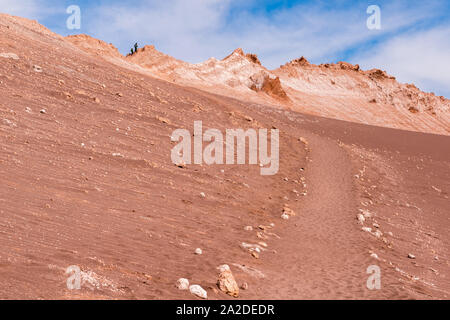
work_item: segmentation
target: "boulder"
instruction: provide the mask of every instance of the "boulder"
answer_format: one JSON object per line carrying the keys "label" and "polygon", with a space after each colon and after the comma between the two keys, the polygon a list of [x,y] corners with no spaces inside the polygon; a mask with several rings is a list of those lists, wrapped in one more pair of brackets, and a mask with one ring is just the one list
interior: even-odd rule
{"label": "boulder", "polygon": [[204,290],[201,286],[197,285],[192,285],[189,287],[189,291],[194,295],[198,297],[203,299],[207,299],[207,294],[206,290]]}
{"label": "boulder", "polygon": [[237,283],[228,265],[225,265],[229,268],[227,268],[223,266],[220,270],[222,270],[219,275],[218,282],[217,284],[220,290],[225,293],[233,297],[238,297],[239,295],[239,288]]}

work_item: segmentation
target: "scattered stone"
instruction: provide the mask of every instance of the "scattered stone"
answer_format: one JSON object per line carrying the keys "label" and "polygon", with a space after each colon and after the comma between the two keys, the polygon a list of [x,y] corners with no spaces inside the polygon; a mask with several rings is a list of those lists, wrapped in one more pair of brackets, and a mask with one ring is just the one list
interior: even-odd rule
{"label": "scattered stone", "polygon": [[372,258],[379,259],[378,255],[376,253],[373,253],[370,255]]}
{"label": "scattered stone", "polygon": [[71,99],[74,97],[68,92],[64,92],[64,96],[65,95],[67,99]]}
{"label": "scattered stone", "polygon": [[268,247],[267,243],[260,241],[262,242],[258,242],[259,245],[266,248]]}
{"label": "scattered stone", "polygon": [[288,215],[284,213],[281,215],[281,217],[282,219],[287,220],[289,219],[289,215]]}
{"label": "scattered stone", "polygon": [[19,57],[14,53],[0,53],[0,57],[3,58],[17,60],[19,60]]}
{"label": "scattered stone", "polygon": [[251,254],[254,258],[259,259],[259,254],[255,252],[252,252]]}
{"label": "scattered stone", "polygon": [[200,195],[202,198],[205,198],[206,196],[204,192],[201,192]]}
{"label": "scattered stone", "polygon": [[365,222],[365,218],[363,214],[362,215],[361,213],[357,215],[357,219],[361,225],[362,224]]}
{"label": "scattered stone", "polygon": [[203,299],[207,299],[207,293],[201,286],[197,285],[191,285],[189,288],[190,293],[198,297]]}
{"label": "scattered stone", "polygon": [[202,249],[198,248],[195,249],[195,254],[200,255],[202,254]]}
{"label": "scattered stone", "polygon": [[282,213],[288,215],[290,218],[290,216],[294,216],[296,215],[294,211],[290,208],[289,207],[286,203],[283,208]]}
{"label": "scattered stone", "polygon": [[38,66],[39,65],[34,65],[33,68],[34,71],[38,73],[41,73],[43,71],[42,67]]}
{"label": "scattered stone", "polygon": [[181,163],[175,164],[175,165],[180,168],[186,168],[186,164],[183,162],[179,162]]}
{"label": "scattered stone", "polygon": [[371,214],[368,210],[364,209],[359,209],[359,210],[363,215],[366,219],[369,218],[371,218],[373,216],[372,213]]}
{"label": "scattered stone", "polygon": [[265,234],[261,232],[257,232],[256,234],[259,239],[266,239],[268,238]]}
{"label": "scattered stone", "polygon": [[251,226],[246,226],[245,225],[244,230],[249,231],[253,231],[253,227]]}
{"label": "scattered stone", "polygon": [[93,99],[95,103],[100,103],[100,99],[96,97],[94,98]]}
{"label": "scattered stone", "polygon": [[442,191],[442,190],[434,186],[432,186],[432,190],[433,189],[439,193],[443,192]]}
{"label": "scattered stone", "polygon": [[40,112],[42,114],[46,114],[46,109],[41,109]]}
{"label": "scattered stone", "polygon": [[123,94],[119,92],[120,93],[116,93],[117,96],[122,97],[123,97]]}
{"label": "scattered stone", "polygon": [[248,290],[248,284],[249,283],[245,282],[243,284],[242,282],[241,289],[244,290]]}
{"label": "scattered stone", "polygon": [[380,230],[376,230],[373,234],[376,238],[381,238],[382,234],[383,235],[381,231]]}
{"label": "scattered stone", "polygon": [[415,106],[410,106],[408,110],[412,113],[418,113],[420,110]]}
{"label": "scattered stone", "polygon": [[17,125],[13,122],[8,119],[3,119],[3,123],[4,123],[9,126],[12,127],[17,127]]}
{"label": "scattered stone", "polygon": [[224,265],[218,268],[222,270],[219,275],[218,282],[218,286],[221,291],[233,297],[238,297],[239,295],[239,288],[231,271],[228,265]]}
{"label": "scattered stone", "polygon": [[369,227],[362,227],[362,230],[366,232],[370,232],[369,233],[373,230]]}
{"label": "scattered stone", "polygon": [[380,229],[380,225],[377,223],[373,223],[373,226],[378,229],[379,227]]}
{"label": "scattered stone", "polygon": [[308,146],[308,142],[305,138],[301,137],[300,136],[299,141],[300,141],[306,146]]}
{"label": "scattered stone", "polygon": [[157,119],[158,120],[163,123],[166,124],[170,124],[170,120],[166,118],[162,117],[158,117],[160,116],[156,117]]}
{"label": "scattered stone", "polygon": [[178,279],[176,283],[176,287],[180,290],[188,290],[189,288],[189,283],[188,279],[183,278],[179,278],[181,279]]}
{"label": "scattered stone", "polygon": [[124,156],[120,153],[112,153],[112,156],[115,157],[119,157],[124,158]]}
{"label": "scattered stone", "polygon": [[416,258],[415,255],[414,255],[410,253],[408,255],[409,260],[410,259],[415,259]]}
{"label": "scattered stone", "polygon": [[216,268],[218,269],[220,273],[227,271],[230,271],[231,270],[229,266],[230,265],[224,264],[222,265],[221,265],[218,267]]}

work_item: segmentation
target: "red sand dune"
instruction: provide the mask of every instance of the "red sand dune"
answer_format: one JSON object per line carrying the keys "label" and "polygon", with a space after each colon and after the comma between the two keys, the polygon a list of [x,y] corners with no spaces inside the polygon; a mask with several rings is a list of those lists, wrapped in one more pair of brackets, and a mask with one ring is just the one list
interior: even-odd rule
{"label": "red sand dune", "polygon": [[[236,298],[249,299],[448,299],[450,294],[449,243],[450,142],[448,100],[421,92],[411,85],[399,84],[380,71],[362,71],[347,64],[314,66],[301,59],[273,71],[265,70],[254,57],[237,51],[222,61],[212,59],[197,66],[181,62],[145,47],[132,57],[121,57],[112,46],[83,36],[63,38],[32,21],[0,14],[0,299],[191,299],[195,296],[174,286],[180,277],[205,288],[209,299],[237,299],[220,290],[218,265],[228,264],[239,287],[246,283]],[[196,165],[176,166],[170,161],[171,133],[180,127],[193,131],[193,122],[201,119],[205,128],[280,128],[280,171],[274,176],[262,176],[256,165]],[[82,290],[68,290],[66,268],[72,265],[79,266],[83,274]],[[381,290],[368,290],[366,269],[373,264],[381,269]],[[250,89],[252,75],[265,71],[274,82]],[[260,252],[251,252],[245,244],[258,245]],[[287,221],[281,218],[283,210],[291,215]],[[202,255],[193,253],[197,247],[202,249]]]}

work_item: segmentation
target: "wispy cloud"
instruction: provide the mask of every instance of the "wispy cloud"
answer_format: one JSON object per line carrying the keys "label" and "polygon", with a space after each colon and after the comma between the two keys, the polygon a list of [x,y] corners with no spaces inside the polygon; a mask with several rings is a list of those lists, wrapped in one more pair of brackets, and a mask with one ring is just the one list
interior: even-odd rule
{"label": "wispy cloud", "polygon": [[114,5],[110,3],[102,5],[85,12],[88,17],[85,26],[91,33],[116,44],[122,52],[126,52],[136,40],[141,44],[155,43],[159,49],[177,57],[190,61],[199,61],[210,55],[217,53],[218,46],[227,47],[228,39],[220,38],[221,28],[226,23],[226,17],[231,1],[227,0],[192,0],[188,1],[180,0],[172,1],[138,1],[130,5],[123,3]]}
{"label": "wispy cloud", "polygon": [[268,67],[275,67],[282,62],[304,55],[313,61],[333,59],[336,55],[357,46],[396,32],[404,28],[432,18],[439,9],[440,1],[432,1],[425,4],[412,5],[406,1],[387,2],[382,7],[382,31],[371,31],[366,28],[366,5],[362,3],[356,4],[346,1],[340,1],[341,5],[330,6],[327,2],[308,2],[274,10],[269,14],[263,11],[254,10],[257,2],[251,1],[243,6],[238,0],[194,0],[188,1],[176,0],[171,2],[159,1],[138,1],[132,5],[108,3],[86,11],[89,17],[86,27],[90,32],[116,44],[123,52],[136,40],[143,42],[153,42],[164,51],[186,60],[196,62],[206,59],[212,55],[219,57],[226,54],[237,46],[259,53]]}
{"label": "wispy cloud", "polygon": [[435,28],[410,34],[408,33],[400,35],[378,45],[370,50],[360,53],[353,58],[354,61],[358,61],[363,68],[381,68],[396,76],[399,81],[404,82],[412,82],[423,90],[440,94],[450,98],[450,23],[449,25]]}
{"label": "wispy cloud", "polygon": [[0,0],[0,12],[5,13],[12,15],[20,16],[32,19],[36,19],[40,17],[42,12],[42,7],[39,1],[35,0],[19,0],[21,1],[13,0]]}
{"label": "wispy cloud", "polygon": [[[82,10],[82,32],[115,44],[125,54],[137,40],[140,45],[155,44],[158,49],[177,58],[191,62],[200,62],[212,56],[219,58],[224,57],[237,47],[242,47],[245,51],[257,53],[265,66],[272,68],[303,55],[314,63],[331,62],[347,60],[369,67],[382,67],[403,81],[417,83],[421,88],[449,96],[448,79],[434,68],[429,68],[429,63],[438,63],[443,67],[448,60],[442,52],[448,51],[448,40],[438,41],[447,30],[444,26],[450,15],[450,3],[446,0],[415,1],[397,0],[377,0],[369,4],[378,4],[381,8],[382,30],[367,30],[366,25],[368,2],[343,0],[329,2],[306,0],[290,1],[246,0],[174,0],[170,1],[156,0],[101,0],[95,1],[77,0]],[[57,32],[65,34],[74,32],[65,29],[64,5],[73,4],[66,0],[63,5],[55,0],[0,0],[0,10],[29,17],[42,14],[39,7],[58,7],[59,14],[40,21]],[[420,61],[420,65],[411,70],[406,61]]]}

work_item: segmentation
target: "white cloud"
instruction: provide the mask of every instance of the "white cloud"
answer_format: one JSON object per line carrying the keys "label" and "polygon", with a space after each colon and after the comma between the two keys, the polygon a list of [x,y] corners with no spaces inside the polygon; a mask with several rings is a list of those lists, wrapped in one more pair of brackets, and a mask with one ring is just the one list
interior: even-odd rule
{"label": "white cloud", "polygon": [[159,49],[178,58],[189,60],[201,60],[207,55],[217,51],[217,47],[211,47],[212,41],[217,45],[226,45],[227,39],[216,38],[219,29],[225,21],[229,6],[230,0],[175,0],[173,1],[142,1],[138,4],[128,5],[114,5],[110,4],[84,11],[88,17],[85,25],[91,33],[104,40],[116,44],[122,52],[127,51],[138,40],[140,45],[156,43]]}
{"label": "white cloud", "polygon": [[0,12],[23,17],[33,19],[37,19],[40,15],[41,10],[42,12],[43,6],[42,1],[32,0],[0,0]]}
{"label": "white cloud", "polygon": [[[191,62],[201,62],[212,56],[222,58],[238,47],[242,47],[245,51],[257,53],[263,64],[269,68],[274,68],[302,55],[314,63],[331,62],[343,59],[358,63],[365,68],[375,67],[385,69],[402,81],[415,83],[425,90],[441,92],[449,96],[448,81],[448,46],[448,28],[436,28],[430,31],[411,31],[426,22],[431,22],[444,11],[446,4],[444,0],[416,1],[412,2],[403,0],[391,1],[377,0],[381,8],[382,30],[372,31],[366,28],[367,2],[336,1],[333,5],[322,1],[310,2],[276,10],[268,14],[263,10],[264,4],[259,0],[174,0],[170,1],[152,0],[124,0],[120,1],[104,1],[82,5],[82,32],[114,44],[125,54],[137,40],[140,45],[155,44],[158,49],[179,59]],[[0,11],[36,19],[54,14],[47,11],[52,7],[63,10],[61,4],[56,5],[56,0],[0,0]],[[56,30],[68,34],[67,29]],[[57,17],[63,22],[65,15]],[[407,29],[414,33],[406,34]],[[46,19],[54,24],[52,18]],[[432,65],[439,64],[439,69]]]}
{"label": "white cloud", "polygon": [[371,50],[363,52],[355,56],[352,60],[359,62],[364,69],[379,68],[387,70],[391,74],[396,76],[399,81],[410,83],[412,82],[422,90],[450,97],[450,59],[449,55],[450,51],[450,26],[434,28],[430,30],[417,32],[413,34],[406,33],[393,38],[386,42],[379,45]]}
{"label": "white cloud", "polygon": [[433,16],[440,2],[429,2],[413,6],[403,1],[396,1],[382,6],[382,30],[373,32],[366,28],[366,5],[359,4],[338,8],[323,3],[299,5],[274,12],[269,16],[248,10],[256,1],[243,5],[239,0],[197,0],[151,1],[147,0],[136,3],[118,5],[110,3],[84,13],[90,15],[85,21],[85,27],[94,35],[118,46],[124,53],[137,39],[142,44],[155,43],[159,49],[178,58],[192,62],[200,62],[212,56],[219,58],[224,56],[237,47],[242,47],[247,50],[258,54],[265,65],[272,68],[303,55],[313,61],[328,62],[333,59],[341,52],[380,36],[385,35]]}

